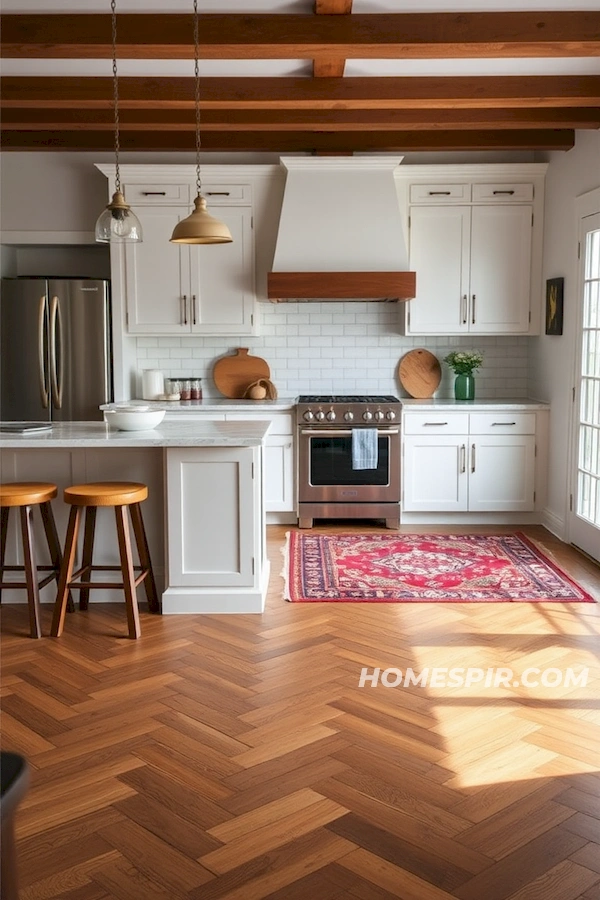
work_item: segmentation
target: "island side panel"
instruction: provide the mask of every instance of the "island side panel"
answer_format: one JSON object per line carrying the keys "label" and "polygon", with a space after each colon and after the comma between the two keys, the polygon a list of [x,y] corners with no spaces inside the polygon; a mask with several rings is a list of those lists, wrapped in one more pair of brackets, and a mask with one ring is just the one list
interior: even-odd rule
{"label": "island side panel", "polygon": [[262,492],[263,446],[224,448],[170,448],[166,450],[166,477],[168,556],[168,586],[163,596],[163,613],[232,613],[259,612],[263,610],[268,579],[268,567],[265,563],[265,518]]}

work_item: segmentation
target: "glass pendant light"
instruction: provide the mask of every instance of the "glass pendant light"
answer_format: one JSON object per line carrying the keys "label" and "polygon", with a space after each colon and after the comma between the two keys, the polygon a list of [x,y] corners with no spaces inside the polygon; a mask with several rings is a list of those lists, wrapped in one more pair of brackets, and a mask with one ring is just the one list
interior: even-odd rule
{"label": "glass pendant light", "polygon": [[109,243],[122,242],[142,242],[142,228],[139,220],[126,202],[121,190],[119,166],[119,148],[118,79],[116,57],[116,0],[111,0],[112,25],[113,73],[113,89],[115,124],[115,191],[110,202],[100,215],[95,225],[95,238],[97,242]]}
{"label": "glass pendant light", "polygon": [[232,242],[232,237],[227,225],[210,215],[207,211],[206,201],[201,192],[200,159],[200,101],[198,52],[199,46],[197,0],[194,0],[194,36],[195,58],[195,98],[196,144],[196,183],[197,195],[194,202],[194,210],[184,219],[177,224],[170,239],[172,243],[195,244],[211,244]]}

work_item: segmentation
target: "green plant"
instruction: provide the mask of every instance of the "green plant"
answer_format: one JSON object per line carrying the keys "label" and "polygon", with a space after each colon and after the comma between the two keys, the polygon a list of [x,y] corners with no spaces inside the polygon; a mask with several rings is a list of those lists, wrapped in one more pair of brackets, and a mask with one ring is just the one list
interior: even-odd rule
{"label": "green plant", "polygon": [[483,359],[483,353],[479,351],[452,351],[442,360],[452,368],[455,374],[471,374],[482,365]]}

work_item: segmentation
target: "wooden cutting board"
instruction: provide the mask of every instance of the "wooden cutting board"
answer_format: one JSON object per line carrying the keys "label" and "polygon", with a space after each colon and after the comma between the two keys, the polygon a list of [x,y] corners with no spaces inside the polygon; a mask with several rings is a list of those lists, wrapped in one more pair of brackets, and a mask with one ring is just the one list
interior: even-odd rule
{"label": "wooden cutting board", "polygon": [[436,356],[426,349],[419,348],[408,352],[400,361],[398,370],[400,383],[410,396],[414,398],[422,399],[431,398],[438,387],[441,380],[441,366]]}
{"label": "wooden cutting board", "polygon": [[237,348],[233,356],[223,357],[216,362],[213,368],[213,377],[215,385],[220,392],[225,396],[232,399],[242,399],[248,386],[260,379],[270,379],[270,369],[268,363],[262,358],[249,355],[248,348]]}

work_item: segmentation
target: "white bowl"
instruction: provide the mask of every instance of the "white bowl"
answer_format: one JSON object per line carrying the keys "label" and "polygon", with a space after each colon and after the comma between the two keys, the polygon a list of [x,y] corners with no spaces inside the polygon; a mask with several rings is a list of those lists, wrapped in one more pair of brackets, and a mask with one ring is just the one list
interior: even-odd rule
{"label": "white bowl", "polygon": [[110,426],[121,430],[130,431],[149,430],[154,428],[161,423],[165,415],[165,410],[147,410],[142,408],[130,407],[126,409],[105,410],[104,414],[105,420]]}

